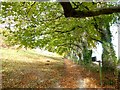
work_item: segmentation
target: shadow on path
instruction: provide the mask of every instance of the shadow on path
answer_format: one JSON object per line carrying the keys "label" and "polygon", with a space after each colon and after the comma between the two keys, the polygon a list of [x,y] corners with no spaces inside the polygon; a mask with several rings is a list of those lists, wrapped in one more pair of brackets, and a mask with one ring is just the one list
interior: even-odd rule
{"label": "shadow on path", "polygon": [[86,86],[83,79],[81,75],[82,69],[81,70],[79,66],[74,64],[72,61],[65,59],[64,60],[64,67],[65,67],[64,71],[64,75],[62,79],[60,80],[59,84],[60,86],[58,87],[65,88],[85,88]]}

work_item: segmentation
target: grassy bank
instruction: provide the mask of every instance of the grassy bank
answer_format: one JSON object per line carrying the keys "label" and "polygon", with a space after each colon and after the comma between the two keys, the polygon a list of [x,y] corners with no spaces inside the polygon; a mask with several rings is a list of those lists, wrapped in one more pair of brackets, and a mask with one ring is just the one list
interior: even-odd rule
{"label": "grassy bank", "polygon": [[0,48],[1,55],[0,59],[2,62],[2,70],[1,68],[2,76],[2,87],[5,88],[9,87],[10,88],[34,88],[51,87],[55,87],[57,82],[61,78],[63,65],[63,60],[58,56],[44,56],[39,53],[37,53],[33,50],[20,50],[8,49],[2,48],[1,50]]}

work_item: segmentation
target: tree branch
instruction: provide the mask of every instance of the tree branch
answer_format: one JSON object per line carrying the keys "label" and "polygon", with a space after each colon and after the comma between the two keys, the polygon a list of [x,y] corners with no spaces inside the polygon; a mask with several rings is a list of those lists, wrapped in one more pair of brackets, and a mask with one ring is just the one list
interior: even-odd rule
{"label": "tree branch", "polygon": [[27,13],[28,14],[32,8],[34,6],[36,2],[34,2],[29,9]]}
{"label": "tree branch", "polygon": [[64,12],[65,17],[72,17],[72,15],[73,15],[75,11],[72,7],[70,3],[71,2],[60,2],[61,6],[62,5]]}
{"label": "tree branch", "polygon": [[78,26],[74,27],[70,30],[65,31],[57,30],[53,32],[65,33],[69,32],[74,31],[76,27],[81,28],[83,28],[81,26]]}
{"label": "tree branch", "polygon": [[99,42],[102,44],[104,43],[100,40],[90,37],[92,40]]}
{"label": "tree branch", "polygon": [[72,8],[72,4],[71,6],[70,2],[60,2],[61,6],[62,5],[64,12],[65,17],[70,17],[81,18],[90,17],[102,15],[108,14],[119,13],[120,11],[120,6],[111,7],[107,8],[103,8],[96,10],[92,10],[86,11],[74,10],[76,9]]}
{"label": "tree branch", "polygon": [[92,23],[97,31],[102,35],[106,35],[102,32],[105,31],[101,28],[99,28],[99,24],[98,26],[97,21],[95,17],[93,17],[94,23]]}

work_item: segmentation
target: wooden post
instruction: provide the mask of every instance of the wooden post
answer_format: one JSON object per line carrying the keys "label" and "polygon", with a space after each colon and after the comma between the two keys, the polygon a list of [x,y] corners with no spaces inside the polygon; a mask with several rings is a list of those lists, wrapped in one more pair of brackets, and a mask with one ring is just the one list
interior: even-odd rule
{"label": "wooden post", "polygon": [[100,78],[100,82],[101,88],[103,86],[102,79],[102,68],[100,60],[99,63],[99,68]]}
{"label": "wooden post", "polygon": [[101,88],[103,86],[102,79],[102,68],[101,61],[95,61],[99,63],[99,70],[100,78],[100,82]]}

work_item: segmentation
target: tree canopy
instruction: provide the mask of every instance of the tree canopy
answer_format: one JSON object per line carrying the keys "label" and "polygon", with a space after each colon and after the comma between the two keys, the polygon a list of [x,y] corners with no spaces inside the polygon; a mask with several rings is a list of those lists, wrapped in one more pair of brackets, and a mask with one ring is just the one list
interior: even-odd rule
{"label": "tree canopy", "polygon": [[59,53],[60,54],[67,54],[72,51],[78,55],[84,51],[83,49],[86,47],[89,49],[95,47],[97,42],[103,43],[106,42],[111,42],[111,34],[109,30],[110,27],[112,23],[116,22],[119,18],[120,7],[118,3],[102,2],[36,2],[31,1],[27,2],[2,2],[2,11],[1,18],[2,16],[1,23],[5,23],[7,30],[3,32],[3,35],[7,37],[6,41],[10,42],[9,43],[9,44],[14,45],[18,44],[18,45],[26,47],[33,48],[39,47],[40,48],[44,48],[50,51]]}

